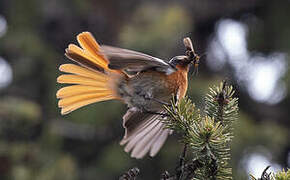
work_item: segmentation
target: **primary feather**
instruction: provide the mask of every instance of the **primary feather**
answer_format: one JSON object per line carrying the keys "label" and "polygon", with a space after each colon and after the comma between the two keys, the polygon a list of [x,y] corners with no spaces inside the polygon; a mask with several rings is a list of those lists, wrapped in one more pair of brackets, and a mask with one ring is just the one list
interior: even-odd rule
{"label": "primary feather", "polygon": [[[127,112],[123,117],[123,126],[125,129],[125,134],[120,144],[125,146],[125,152],[131,152],[131,156],[139,159],[144,157],[148,152],[151,157],[155,156],[162,146],[167,138],[168,134],[171,134],[170,130],[165,129],[165,125],[161,122],[162,117],[159,115],[150,114],[141,112],[134,108],[130,108]],[[162,113],[162,111],[159,112]]]}

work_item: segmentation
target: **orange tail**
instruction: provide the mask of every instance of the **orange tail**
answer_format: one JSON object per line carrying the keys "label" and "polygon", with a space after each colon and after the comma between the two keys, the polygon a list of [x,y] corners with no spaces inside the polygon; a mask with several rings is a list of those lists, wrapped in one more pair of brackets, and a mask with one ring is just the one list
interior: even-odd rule
{"label": "orange tail", "polygon": [[60,75],[57,79],[57,83],[68,84],[72,84],[72,85],[59,89],[56,94],[57,98],[59,98],[58,106],[61,108],[61,114],[67,114],[77,109],[92,103],[114,99],[120,99],[109,84],[113,82],[112,78],[112,74],[117,75],[124,74],[120,71],[112,70],[108,68],[108,60],[102,55],[100,51],[100,47],[92,35],[88,32],[84,32],[76,36],[81,48],[71,43],[66,50],[65,55],[70,59],[78,63],[80,65],[72,64],[64,64],[59,67],[59,70],[68,74]]}

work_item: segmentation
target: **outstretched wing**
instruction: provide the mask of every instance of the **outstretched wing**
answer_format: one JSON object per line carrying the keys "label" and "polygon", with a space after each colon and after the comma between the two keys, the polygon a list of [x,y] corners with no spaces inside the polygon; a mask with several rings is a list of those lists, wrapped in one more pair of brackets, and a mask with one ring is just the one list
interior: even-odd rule
{"label": "outstretched wing", "polygon": [[167,74],[171,74],[171,73],[176,71],[176,69],[166,62],[161,59],[142,53],[130,50],[119,48],[103,45],[101,47],[102,52],[110,62],[109,64],[109,68],[111,69],[120,70],[125,70],[131,72],[139,72],[148,69],[153,68],[158,71],[163,72]]}
{"label": "outstretched wing", "polygon": [[[139,159],[143,158],[148,152],[151,157],[156,155],[161,148],[165,142],[169,134],[173,132],[170,130],[165,128],[165,124],[161,121],[162,117],[158,115],[143,113],[131,107],[123,117],[123,126],[125,129],[125,134],[123,138],[120,143],[122,145],[126,144],[125,148],[124,148],[126,152],[131,152],[131,157]],[[162,110],[159,111],[162,113]]]}

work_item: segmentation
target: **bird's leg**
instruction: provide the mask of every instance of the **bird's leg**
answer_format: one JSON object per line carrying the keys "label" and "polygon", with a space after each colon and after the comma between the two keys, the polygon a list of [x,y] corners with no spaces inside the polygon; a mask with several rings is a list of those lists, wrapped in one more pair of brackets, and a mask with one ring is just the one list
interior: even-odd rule
{"label": "bird's leg", "polygon": [[177,169],[177,174],[176,172],[177,178],[178,179],[183,179],[182,177],[184,173],[185,168],[184,170],[185,162],[186,154],[188,145],[186,144],[184,144],[184,148],[181,157],[180,155],[179,166]]}

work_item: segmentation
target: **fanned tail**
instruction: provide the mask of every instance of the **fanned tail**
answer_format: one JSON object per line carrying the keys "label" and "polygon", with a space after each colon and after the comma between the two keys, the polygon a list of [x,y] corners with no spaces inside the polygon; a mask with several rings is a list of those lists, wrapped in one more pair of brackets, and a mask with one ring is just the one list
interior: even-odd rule
{"label": "fanned tail", "polygon": [[90,104],[98,102],[103,101],[114,99],[120,99],[116,94],[112,88],[113,78],[124,75],[121,71],[112,70],[108,68],[109,61],[101,54],[99,45],[89,31],[78,34],[77,39],[81,47],[81,48],[71,43],[66,50],[65,55],[70,59],[78,63],[78,65],[74,64],[64,64],[59,67],[59,70],[68,74],[61,75],[57,78],[57,82],[63,84],[71,84],[70,86],[64,87],[58,90],[56,94],[57,98],[59,98],[58,106],[61,108],[61,114],[67,114],[77,109]]}

